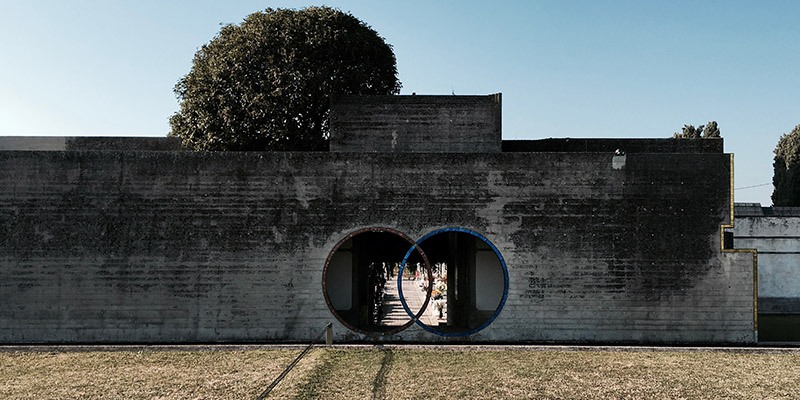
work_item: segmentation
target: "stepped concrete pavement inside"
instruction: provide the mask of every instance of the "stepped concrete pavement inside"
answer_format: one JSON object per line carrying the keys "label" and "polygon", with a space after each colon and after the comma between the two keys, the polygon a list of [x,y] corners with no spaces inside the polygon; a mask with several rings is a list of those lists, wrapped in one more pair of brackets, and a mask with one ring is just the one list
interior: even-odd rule
{"label": "stepped concrete pavement inside", "polygon": [[[400,298],[397,282],[394,278],[386,282],[384,297],[384,316],[381,320],[381,325],[388,326],[400,326],[408,322],[410,317],[403,307]],[[424,304],[427,294],[425,290],[419,285],[419,281],[408,279],[403,279],[403,296],[410,310],[414,313],[417,314]],[[421,322],[428,326],[436,326],[447,321],[447,314],[445,310],[443,318],[438,318],[438,313],[433,305],[432,299],[428,305],[426,310],[420,317]]]}

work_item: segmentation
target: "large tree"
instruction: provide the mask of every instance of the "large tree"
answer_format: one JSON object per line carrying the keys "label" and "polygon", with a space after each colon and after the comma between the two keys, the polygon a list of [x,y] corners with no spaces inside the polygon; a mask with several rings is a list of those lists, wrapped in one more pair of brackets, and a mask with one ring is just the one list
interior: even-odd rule
{"label": "large tree", "polygon": [[772,196],[772,201],[774,206],[800,206],[800,125],[797,125],[790,133],[782,135],[774,151],[774,169],[773,182],[774,190]]}
{"label": "large tree", "polygon": [[371,28],[351,14],[327,7],[310,7],[301,10],[283,9],[268,9],[248,15],[241,24],[224,26],[216,37],[196,52],[190,72],[179,81],[174,90],[180,101],[180,110],[170,118],[171,136],[182,138],[183,145],[199,150],[323,150],[327,148],[330,95],[351,94],[395,94],[400,91],[395,57],[390,45]]}

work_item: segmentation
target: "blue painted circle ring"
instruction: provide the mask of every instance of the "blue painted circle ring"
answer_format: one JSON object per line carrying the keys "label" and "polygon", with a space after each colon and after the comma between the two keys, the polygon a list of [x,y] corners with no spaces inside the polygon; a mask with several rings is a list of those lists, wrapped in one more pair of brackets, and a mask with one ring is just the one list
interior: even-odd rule
{"label": "blue painted circle ring", "polygon": [[[508,296],[509,278],[507,266],[503,257],[495,245],[484,236],[479,233],[465,228],[451,227],[432,231],[425,235],[414,243],[405,254],[398,272],[398,292],[403,308],[415,323],[427,331],[441,336],[450,337],[462,337],[471,335],[483,329],[493,322],[503,309]],[[500,262],[504,277],[504,286],[502,298],[497,308],[490,318],[479,326],[470,330],[463,332],[443,332],[435,329],[421,322],[418,316],[422,313],[416,314],[410,310],[403,293],[402,282],[403,272],[409,257],[415,249],[419,249],[419,247],[424,241],[433,236],[444,232],[460,232],[469,234],[476,237],[481,240],[492,249]],[[430,287],[429,285],[428,296],[428,300],[430,297]]]}

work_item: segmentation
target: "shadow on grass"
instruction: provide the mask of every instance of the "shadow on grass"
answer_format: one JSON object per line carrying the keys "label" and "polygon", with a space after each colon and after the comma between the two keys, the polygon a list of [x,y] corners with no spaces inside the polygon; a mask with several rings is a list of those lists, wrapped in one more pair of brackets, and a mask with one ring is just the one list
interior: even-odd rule
{"label": "shadow on grass", "polygon": [[380,368],[373,383],[373,400],[383,399],[386,398],[386,378],[391,367],[393,359],[393,353],[391,349],[388,349],[381,345],[375,346],[384,353]]}

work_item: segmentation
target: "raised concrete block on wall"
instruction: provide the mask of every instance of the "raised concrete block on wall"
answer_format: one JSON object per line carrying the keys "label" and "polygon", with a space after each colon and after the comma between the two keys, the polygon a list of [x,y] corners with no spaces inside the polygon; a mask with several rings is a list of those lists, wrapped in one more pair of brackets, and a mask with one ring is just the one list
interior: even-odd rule
{"label": "raised concrete block on wall", "polygon": [[331,106],[331,133],[330,150],[336,152],[441,152],[476,153],[501,151],[501,94],[483,96],[343,96],[333,98]]}

